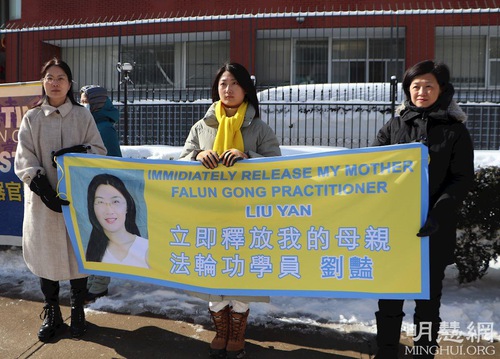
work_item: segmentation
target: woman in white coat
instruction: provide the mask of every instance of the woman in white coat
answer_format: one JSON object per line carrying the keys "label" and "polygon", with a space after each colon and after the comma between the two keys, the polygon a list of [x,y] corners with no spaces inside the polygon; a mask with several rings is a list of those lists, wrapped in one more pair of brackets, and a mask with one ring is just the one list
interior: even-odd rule
{"label": "woman in white coat", "polygon": [[29,269],[40,278],[41,289],[44,296],[44,320],[37,335],[42,342],[50,341],[62,328],[63,321],[59,305],[59,280],[70,280],[71,288],[71,319],[70,332],[73,337],[80,337],[86,332],[86,326],[83,306],[86,292],[86,275],[79,273],[76,259],[73,248],[66,230],[61,206],[70,204],[56,193],[57,176],[54,155],[72,152],[87,152],[106,155],[106,150],[91,113],[74,100],[72,88],[72,74],[68,65],[55,57],[42,66],[42,77],[43,95],[40,101],[24,115],[19,131],[19,139],[15,159],[15,173],[25,183],[24,190],[23,253],[25,261]]}

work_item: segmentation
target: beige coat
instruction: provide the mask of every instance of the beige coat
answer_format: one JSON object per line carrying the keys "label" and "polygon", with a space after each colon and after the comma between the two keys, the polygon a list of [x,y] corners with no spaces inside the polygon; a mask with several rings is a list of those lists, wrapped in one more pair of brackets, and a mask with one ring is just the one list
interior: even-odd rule
{"label": "beige coat", "polygon": [[[250,158],[280,156],[281,153],[276,135],[268,125],[260,119],[255,117],[255,110],[251,104],[249,104],[246,112],[244,121],[241,130],[244,143],[244,151],[248,154]],[[215,102],[207,112],[204,118],[193,125],[179,159],[191,160],[195,160],[197,154],[203,150],[212,149],[218,129],[218,122],[215,115]],[[236,296],[216,295],[190,291],[185,291],[189,294],[211,302],[218,302],[226,300],[235,300],[243,302],[269,302],[269,296]]]}
{"label": "beige coat", "polygon": [[[244,145],[244,151],[248,154],[250,158],[280,156],[281,154],[277,137],[271,128],[259,118],[255,117],[255,109],[249,103],[241,129]],[[208,110],[204,118],[193,125],[187,138],[182,152],[181,153],[179,159],[183,159],[194,160],[199,152],[213,148],[213,146],[217,132],[218,124],[215,113],[215,102]]]}
{"label": "beige coat", "polygon": [[38,195],[30,190],[29,185],[39,170],[46,175],[51,185],[55,190],[57,182],[57,170],[52,165],[52,151],[76,145],[83,144],[92,146],[89,152],[97,154],[106,154],[106,150],[91,113],[83,107],[74,105],[67,99],[64,104],[57,108],[51,106],[46,102],[39,107],[29,110],[24,116],[19,131],[19,139],[15,159],[15,173],[24,183],[24,203],[23,238],[22,242],[24,259],[29,269],[37,276],[55,281],[81,278],[87,276],[79,273],[73,248],[66,230],[63,214],[54,212],[45,206]]}

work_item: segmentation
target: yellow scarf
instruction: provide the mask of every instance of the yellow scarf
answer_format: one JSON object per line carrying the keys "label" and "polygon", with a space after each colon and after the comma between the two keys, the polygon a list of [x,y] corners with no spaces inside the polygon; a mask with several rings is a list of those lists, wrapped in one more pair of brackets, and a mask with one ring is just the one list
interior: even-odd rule
{"label": "yellow scarf", "polygon": [[242,135],[240,130],[243,123],[247,108],[248,102],[243,102],[239,107],[235,115],[231,117],[227,117],[221,101],[217,101],[215,108],[215,113],[219,124],[213,147],[213,150],[217,152],[220,156],[226,149],[235,148],[243,152],[244,150],[244,144]]}

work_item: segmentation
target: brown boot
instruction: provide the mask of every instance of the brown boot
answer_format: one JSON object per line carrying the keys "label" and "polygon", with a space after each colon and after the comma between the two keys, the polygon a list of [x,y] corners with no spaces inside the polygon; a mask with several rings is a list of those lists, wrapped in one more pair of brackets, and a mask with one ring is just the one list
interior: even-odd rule
{"label": "brown boot", "polygon": [[231,310],[229,317],[229,335],[228,342],[226,347],[227,357],[229,359],[236,359],[243,358],[245,354],[244,345],[245,347],[245,333],[247,324],[247,320],[249,313],[249,309],[244,313],[238,313]]}
{"label": "brown boot", "polygon": [[229,329],[229,306],[226,306],[221,310],[217,312],[209,311],[210,314],[215,327],[216,335],[212,341],[210,345],[210,358],[226,358],[226,347],[228,339]]}

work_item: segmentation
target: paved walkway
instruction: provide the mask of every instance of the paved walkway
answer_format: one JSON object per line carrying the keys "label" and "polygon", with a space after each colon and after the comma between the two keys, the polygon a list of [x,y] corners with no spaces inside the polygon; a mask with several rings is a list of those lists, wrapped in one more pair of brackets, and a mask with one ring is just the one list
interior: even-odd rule
{"label": "paved walkway", "polygon": [[[133,315],[86,310],[86,316],[89,323],[89,330],[81,340],[73,340],[67,331],[52,343],[45,344],[37,340],[37,332],[41,322],[38,316],[42,309],[42,303],[11,296],[4,296],[0,291],[0,359],[27,358],[47,359],[68,358],[73,359],[114,358],[140,359],[173,358],[185,359],[194,358],[208,358],[208,344],[214,334],[211,327],[155,316]],[[247,330],[247,359],[288,359],[359,358],[373,358],[374,345],[374,336],[366,333],[342,333],[332,330],[299,327],[292,325],[284,329],[249,326]],[[435,357],[442,359],[460,358],[477,359],[500,358],[500,342],[475,344],[473,349],[469,346],[456,344],[447,349],[450,355],[443,355]],[[65,322],[69,324],[70,308],[63,303],[62,311]],[[490,348],[488,352],[478,355],[479,347]],[[402,338],[402,344],[410,345],[408,338]],[[402,353],[405,347],[401,345]]]}

